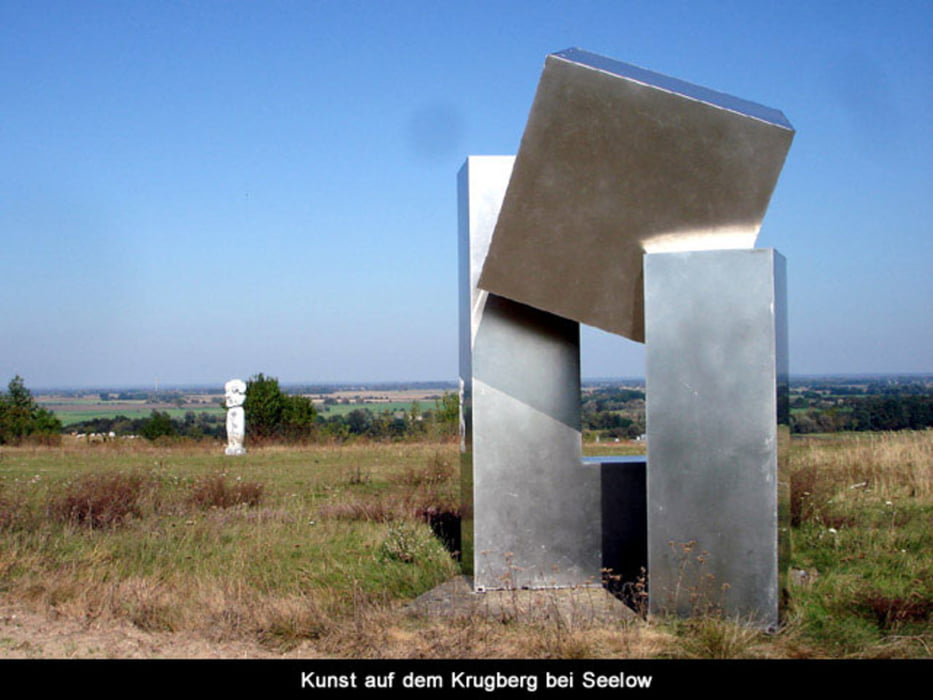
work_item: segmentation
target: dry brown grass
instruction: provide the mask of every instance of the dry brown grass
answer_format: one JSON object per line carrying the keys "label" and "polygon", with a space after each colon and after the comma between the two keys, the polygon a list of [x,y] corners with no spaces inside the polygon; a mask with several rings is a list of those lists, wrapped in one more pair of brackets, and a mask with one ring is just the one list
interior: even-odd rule
{"label": "dry brown grass", "polygon": [[[778,635],[764,636],[742,624],[713,615],[687,622],[658,618],[596,616],[594,592],[584,589],[563,603],[556,592],[508,591],[498,597],[477,595],[473,608],[441,614],[420,614],[402,606],[433,583],[412,582],[426,530],[419,522],[431,511],[453,513],[456,507],[456,445],[359,445],[264,448],[239,461],[216,456],[220,447],[195,444],[169,448],[135,445],[3,449],[0,534],[9,535],[0,549],[0,579],[6,595],[35,610],[96,626],[126,623],[151,635],[199,636],[219,644],[251,642],[270,653],[349,658],[804,658],[831,654],[794,619]],[[917,500],[933,498],[933,434],[897,434],[796,440],[792,460],[798,521],[830,527],[833,518],[854,517],[850,509],[868,489],[877,497]],[[83,474],[109,474],[124,463],[127,475],[143,474],[136,500],[116,489],[109,497],[132,507],[102,519],[112,527],[89,526],[106,507],[90,506],[67,537],[28,514],[24,499],[61,496],[50,482],[74,484],[78,492],[96,492],[104,481],[78,478]],[[913,655],[929,640],[921,632],[898,630],[930,620],[930,599],[878,588],[865,593],[866,613],[891,632],[883,641],[846,653],[879,657]],[[237,483],[262,484],[260,507],[225,508]],[[206,495],[207,512],[195,506],[191,493],[218,480],[218,464],[229,470],[215,496]],[[179,549],[167,562],[160,558],[173,545]],[[399,596],[403,583],[415,592]],[[18,468],[18,480],[7,476]]]}
{"label": "dry brown grass", "polygon": [[925,498],[933,495],[933,431],[905,431],[897,433],[858,433],[802,439],[792,452],[792,472],[809,469],[831,474],[833,479],[841,485],[870,488],[886,496],[904,495]]}
{"label": "dry brown grass", "polygon": [[104,473],[83,475],[70,484],[61,495],[53,499],[48,505],[48,515],[54,520],[74,526],[81,526],[93,529],[113,528],[125,524],[131,517],[138,517],[141,513],[140,503],[145,482],[144,476],[138,473]]}
{"label": "dry brown grass", "polygon": [[262,499],[264,488],[262,483],[254,481],[242,481],[238,478],[232,483],[227,480],[226,474],[220,473],[202,477],[195,482],[190,499],[196,506],[203,509],[214,508],[227,508],[239,505],[244,505],[250,507],[258,506]]}
{"label": "dry brown grass", "polygon": [[878,497],[888,499],[906,498],[928,499],[933,497],[933,438],[930,431],[917,432],[848,434],[804,439],[798,442],[792,452],[791,470],[791,522],[795,527],[807,521],[815,521],[837,529],[855,524],[856,515],[845,512],[844,503],[860,498],[860,494],[870,491]]}

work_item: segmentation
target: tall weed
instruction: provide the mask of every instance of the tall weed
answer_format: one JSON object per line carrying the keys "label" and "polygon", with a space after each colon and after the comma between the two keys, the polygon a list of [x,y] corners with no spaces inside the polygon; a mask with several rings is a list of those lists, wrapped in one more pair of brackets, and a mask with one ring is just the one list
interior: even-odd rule
{"label": "tall weed", "polygon": [[82,526],[91,529],[104,529],[117,527],[125,524],[128,520],[141,514],[140,501],[143,492],[144,478],[140,473],[105,473],[103,474],[90,474],[80,477],[66,487],[65,492],[51,501],[48,507],[48,514],[53,520],[73,526]]}
{"label": "tall weed", "polygon": [[226,474],[221,473],[201,477],[195,482],[190,499],[195,506],[202,509],[216,508],[223,509],[241,505],[252,507],[258,506],[262,500],[264,489],[264,485],[260,482],[236,480],[232,483],[227,481]]}

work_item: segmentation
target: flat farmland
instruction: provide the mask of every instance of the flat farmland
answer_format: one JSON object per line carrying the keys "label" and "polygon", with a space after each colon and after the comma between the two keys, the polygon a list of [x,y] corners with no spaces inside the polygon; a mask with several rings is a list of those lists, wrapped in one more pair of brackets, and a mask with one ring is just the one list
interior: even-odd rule
{"label": "flat farmland", "polygon": [[360,390],[349,390],[336,392],[329,394],[315,394],[309,395],[314,401],[320,415],[324,417],[347,414],[357,409],[367,409],[377,414],[387,411],[394,413],[400,411],[410,411],[416,402],[421,412],[434,409],[436,401],[442,398],[447,389],[430,387],[426,389],[404,389],[384,391]]}
{"label": "flat farmland", "polygon": [[411,402],[385,401],[387,402],[358,403],[344,404],[325,404],[314,402],[319,414],[324,417],[339,415],[345,415],[357,409],[367,409],[378,415],[386,410],[391,413],[402,411],[407,412],[411,410],[413,403],[417,403],[421,413],[425,411],[434,409],[434,402],[419,401]]}
{"label": "flat farmland", "polygon": [[40,397],[39,402],[45,408],[54,412],[64,427],[85,421],[101,418],[113,418],[121,415],[131,419],[146,418],[155,410],[166,412],[173,418],[183,418],[187,412],[206,413],[220,416],[224,415],[224,409],[218,404],[184,404],[180,407],[176,404],[171,404],[141,400],[107,401],[86,398],[64,399],[48,399]]}
{"label": "flat farmland", "polygon": [[[147,418],[155,410],[167,413],[174,419],[182,419],[187,412],[204,413],[217,416],[224,416],[223,395],[219,393],[184,393],[177,402],[156,401],[145,399],[118,399],[104,400],[96,393],[73,396],[53,395],[37,395],[37,400],[43,407],[54,412],[65,427],[84,421],[102,418],[114,418],[121,415],[131,419]],[[416,402],[422,412],[434,409],[436,400],[443,396],[445,389],[436,387],[423,389],[373,390],[369,389],[345,390],[324,394],[303,394],[313,400],[321,417],[345,415],[357,409],[368,409],[374,413],[409,411]]]}

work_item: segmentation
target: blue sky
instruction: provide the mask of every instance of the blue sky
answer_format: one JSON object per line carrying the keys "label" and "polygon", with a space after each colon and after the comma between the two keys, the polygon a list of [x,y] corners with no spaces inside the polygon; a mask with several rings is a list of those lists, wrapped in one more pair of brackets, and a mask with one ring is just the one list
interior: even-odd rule
{"label": "blue sky", "polygon": [[[788,260],[792,373],[933,372],[933,88],[933,4],[926,2],[717,2],[533,1],[463,2],[404,0],[73,2],[0,0],[0,383],[19,373],[30,387],[217,383],[262,372],[289,383],[455,379],[457,373],[456,174],[466,156],[516,152],[546,54],[575,46],[781,110],[798,130],[757,244],[779,249]],[[583,376],[642,376],[641,346],[588,328],[583,335]]]}

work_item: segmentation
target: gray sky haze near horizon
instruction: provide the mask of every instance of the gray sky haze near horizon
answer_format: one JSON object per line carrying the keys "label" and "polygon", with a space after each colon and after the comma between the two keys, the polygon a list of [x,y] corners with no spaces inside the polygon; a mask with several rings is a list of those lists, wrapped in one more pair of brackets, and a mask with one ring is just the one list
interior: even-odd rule
{"label": "gray sky haze near horizon", "polygon": [[[757,246],[777,248],[788,260],[791,374],[933,373],[933,145],[929,116],[933,110],[933,4],[926,2],[609,2],[431,2],[398,0],[85,2],[3,0],[0,4],[0,386],[19,373],[30,387],[213,385],[262,372],[289,384],[457,379],[457,173],[467,156],[516,153],[546,55],[574,46],[781,110],[797,131],[763,225]],[[644,371],[641,346],[587,327],[583,332],[584,377],[641,377]]]}

